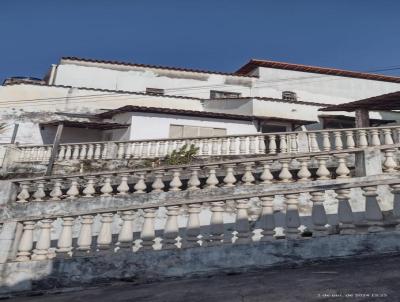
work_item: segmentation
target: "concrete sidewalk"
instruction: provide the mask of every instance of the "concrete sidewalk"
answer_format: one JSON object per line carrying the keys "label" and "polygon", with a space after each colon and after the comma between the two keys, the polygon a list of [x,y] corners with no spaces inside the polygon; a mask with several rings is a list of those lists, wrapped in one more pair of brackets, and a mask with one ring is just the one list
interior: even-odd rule
{"label": "concrete sidewalk", "polygon": [[364,301],[400,301],[400,256],[387,256],[385,257],[342,261],[322,264],[316,264],[298,268],[271,269],[260,272],[254,272],[232,275],[223,275],[206,278],[186,280],[174,280],[150,284],[138,285],[120,282],[77,291],[47,294],[35,296],[11,298],[6,300],[12,302],[77,302],[81,301],[89,302],[93,301],[100,302],[144,301],[161,302],[174,301],[203,302],[222,301],[231,302],[242,301]]}

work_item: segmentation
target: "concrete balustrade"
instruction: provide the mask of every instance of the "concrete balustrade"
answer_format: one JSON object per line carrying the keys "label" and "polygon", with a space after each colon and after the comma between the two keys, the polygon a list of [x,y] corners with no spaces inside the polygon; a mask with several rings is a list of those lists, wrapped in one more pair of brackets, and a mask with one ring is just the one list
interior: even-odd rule
{"label": "concrete balustrade", "polygon": [[[58,151],[57,161],[71,160],[128,159],[156,158],[165,156],[185,145],[195,145],[198,149],[198,156],[211,156],[265,154],[273,155],[278,154],[328,151],[358,148],[362,148],[399,143],[400,131],[400,126],[387,126],[385,127],[357,128],[325,130],[320,130],[301,132],[263,133],[247,135],[237,135],[206,137],[197,137],[178,139],[145,140],[137,141],[110,141],[69,144],[61,144]],[[30,146],[16,146],[19,152],[16,161],[21,162],[48,162],[52,149],[52,145]]]}
{"label": "concrete balustrade", "polygon": [[[355,148],[348,150],[334,151],[304,154],[292,154],[224,161],[200,164],[141,169],[113,172],[104,172],[81,175],[46,177],[17,180],[13,182],[19,186],[16,202],[20,203],[67,199],[72,200],[82,197],[89,198],[100,196],[158,193],[169,191],[174,192],[185,190],[211,189],[219,187],[233,187],[241,185],[248,186],[255,184],[261,184],[318,181],[324,180],[348,178],[352,177],[349,162],[353,163],[357,154],[362,154],[363,149]],[[382,160],[378,157],[376,165],[381,165],[380,171],[387,173],[397,172],[398,164],[394,154],[400,146],[394,144],[395,148],[383,146],[376,147],[381,153]]]}
{"label": "concrete balustrade", "polygon": [[[175,192],[188,190],[211,189],[219,187],[251,186],[255,184],[285,183],[348,178],[351,174],[349,162],[354,162],[355,154],[362,152],[360,149],[324,152],[300,155],[294,154],[281,155],[216,162],[201,164],[162,167],[113,172],[104,172],[81,175],[46,177],[18,180],[13,181],[20,187],[16,200],[17,203],[38,202],[49,200],[55,201],[63,199],[74,200],[81,197],[90,198],[100,196],[159,193],[168,191]],[[383,167],[384,172],[391,173],[397,170],[397,165],[394,155],[395,148],[382,149]]]}
{"label": "concrete balustrade", "polygon": [[[399,220],[400,180],[393,178],[389,185],[388,194],[393,194],[393,218],[391,223],[384,223],[384,217],[377,198],[378,183],[355,183],[345,186],[337,185],[327,189],[315,188],[277,193],[261,193],[248,196],[226,196],[226,199],[205,199],[187,202],[173,202],[166,205],[139,205],[121,210],[107,210],[79,215],[58,216],[20,221],[23,227],[14,261],[24,262],[32,260],[44,260],[56,257],[72,257],[76,255],[91,254],[107,251],[115,254],[121,249],[137,252],[146,252],[157,249],[180,249],[194,247],[203,247],[227,244],[240,244],[287,239],[293,241],[305,235],[299,212],[299,198],[305,199],[312,203],[311,224],[306,230],[314,237],[328,236],[334,234],[374,233],[383,231],[386,227],[396,230]],[[355,226],[352,209],[349,203],[349,196],[352,190],[362,190],[364,199],[357,201],[364,204],[365,214],[364,221]],[[329,225],[325,207],[327,190],[333,190],[338,201],[337,216],[337,228]],[[278,236],[275,215],[285,215],[283,229]],[[56,223],[60,226],[55,237],[50,237],[52,229]],[[283,202],[284,209],[279,210],[276,204],[278,199]],[[94,230],[95,220],[100,221],[95,234]],[[200,222],[200,216],[208,218]],[[226,221],[226,217],[231,217],[231,221]],[[161,224],[156,225],[157,218]],[[250,207],[250,200],[254,201]],[[203,211],[208,214],[202,215]]]}

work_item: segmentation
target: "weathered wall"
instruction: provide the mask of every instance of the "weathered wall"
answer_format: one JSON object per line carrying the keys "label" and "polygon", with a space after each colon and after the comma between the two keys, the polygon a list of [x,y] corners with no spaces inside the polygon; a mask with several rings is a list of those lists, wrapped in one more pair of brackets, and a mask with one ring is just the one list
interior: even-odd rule
{"label": "weathered wall", "polygon": [[170,250],[150,251],[132,253],[131,251],[103,252],[91,256],[41,261],[17,262],[0,264],[2,283],[0,293],[6,293],[27,290],[50,289],[65,287],[90,285],[94,283],[105,282],[124,278],[140,283],[171,278],[186,278],[196,276],[204,276],[223,273],[235,273],[252,270],[259,270],[279,266],[292,266],[304,263],[339,258],[360,257],[400,253],[400,243],[397,232],[387,232],[378,234],[340,235],[332,235],[327,237],[307,238],[296,240],[278,240],[270,242],[259,242],[248,244],[238,244]]}

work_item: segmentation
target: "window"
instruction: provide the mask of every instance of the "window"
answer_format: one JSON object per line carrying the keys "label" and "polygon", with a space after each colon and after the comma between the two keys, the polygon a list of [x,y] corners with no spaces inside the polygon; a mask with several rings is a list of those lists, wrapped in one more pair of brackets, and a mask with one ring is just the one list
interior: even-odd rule
{"label": "window", "polygon": [[169,137],[172,138],[198,137],[220,136],[228,135],[227,134],[226,128],[199,127],[199,126],[176,125],[170,125],[170,130]]}
{"label": "window", "polygon": [[164,89],[154,88],[146,88],[146,93],[152,94],[163,95],[164,95]]}
{"label": "window", "polygon": [[282,94],[282,98],[283,100],[292,101],[297,101],[297,96],[295,92],[289,91],[283,91]]}
{"label": "window", "polygon": [[219,98],[237,98],[241,96],[241,93],[231,92],[225,91],[221,91],[211,90],[210,93],[210,99]]}

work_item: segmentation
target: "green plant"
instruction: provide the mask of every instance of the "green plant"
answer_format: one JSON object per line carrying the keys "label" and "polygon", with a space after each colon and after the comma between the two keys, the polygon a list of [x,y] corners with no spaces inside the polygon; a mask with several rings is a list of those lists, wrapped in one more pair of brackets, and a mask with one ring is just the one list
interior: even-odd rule
{"label": "green plant", "polygon": [[199,148],[194,146],[193,144],[189,146],[185,144],[178,150],[173,150],[171,154],[170,154],[165,157],[165,161],[167,165],[176,165],[189,164],[193,159],[199,150]]}

